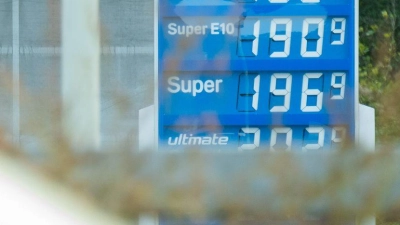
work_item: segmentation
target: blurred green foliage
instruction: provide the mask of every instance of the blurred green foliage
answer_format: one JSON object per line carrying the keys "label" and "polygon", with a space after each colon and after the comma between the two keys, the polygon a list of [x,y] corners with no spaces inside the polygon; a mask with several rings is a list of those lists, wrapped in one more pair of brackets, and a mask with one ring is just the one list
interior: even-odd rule
{"label": "blurred green foliage", "polygon": [[[376,109],[376,133],[378,143],[395,143],[399,141],[400,133],[400,106],[398,99],[400,96],[400,43],[397,41],[400,40],[400,1],[396,0],[360,0],[359,3],[359,61],[360,103],[368,105]],[[384,221],[380,217],[377,222],[377,225],[400,225],[400,222],[388,221]]]}
{"label": "blurred green foliage", "polygon": [[400,107],[397,101],[397,97],[400,93],[399,74],[400,76],[400,47],[398,41],[400,37],[400,1],[396,0],[359,0],[359,10],[360,14],[359,19],[359,54],[360,98],[360,102],[376,109],[376,127],[377,141],[381,143],[389,143],[398,142],[400,135]]}

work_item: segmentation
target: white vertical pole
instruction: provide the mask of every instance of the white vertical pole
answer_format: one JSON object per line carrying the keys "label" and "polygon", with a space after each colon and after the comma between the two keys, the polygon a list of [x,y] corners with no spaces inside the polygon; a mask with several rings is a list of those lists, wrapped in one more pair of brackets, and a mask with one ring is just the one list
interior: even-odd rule
{"label": "white vertical pole", "polygon": [[[369,152],[374,152],[375,150],[375,111],[373,108],[360,104],[359,103],[359,107],[358,121],[357,121],[359,125],[358,129],[359,129],[358,133],[359,137],[358,138],[359,142],[357,146],[360,150],[363,150]],[[366,216],[368,217],[358,218],[357,225],[376,225],[376,220],[375,216]]]}
{"label": "white vertical pole", "polygon": [[19,71],[20,62],[19,58],[20,38],[19,32],[20,28],[19,13],[19,0],[12,0],[12,17],[13,47],[13,86],[12,84],[13,90],[13,120],[12,124],[13,136],[13,142],[17,147],[20,142],[20,75],[19,77],[20,69]]}
{"label": "white vertical pole", "polygon": [[154,0],[154,31],[154,47],[153,45],[154,53],[154,105],[154,133],[155,131],[154,141],[155,145],[154,146],[154,150],[158,150],[159,144],[158,146],[159,138],[159,132],[158,109],[159,104],[158,93],[158,76],[159,70],[158,63],[159,65],[158,53],[159,55],[158,44],[159,40],[158,38],[159,32],[158,34],[159,24],[158,26],[159,18],[159,0]]}
{"label": "white vertical pole", "polygon": [[[153,20],[154,26],[154,105],[149,106],[139,111],[139,151],[151,150],[156,151],[158,150],[158,86],[158,10],[159,4],[158,0],[154,0],[154,22]],[[159,219],[157,213],[153,213],[149,212],[149,213],[140,214],[138,220],[138,225],[159,225]]]}
{"label": "white vertical pole", "polygon": [[156,141],[155,141],[157,136],[155,132],[155,121],[156,115],[154,114],[155,108],[154,110],[155,105],[152,105],[145,108],[139,110],[139,125],[138,134],[139,140],[138,147],[139,151],[155,151],[156,149]]}
{"label": "white vertical pole", "polygon": [[99,20],[99,0],[62,0],[62,90],[63,112],[63,128],[64,134],[72,147],[86,150],[98,149],[100,144],[100,80],[99,76],[100,70],[100,43]]}

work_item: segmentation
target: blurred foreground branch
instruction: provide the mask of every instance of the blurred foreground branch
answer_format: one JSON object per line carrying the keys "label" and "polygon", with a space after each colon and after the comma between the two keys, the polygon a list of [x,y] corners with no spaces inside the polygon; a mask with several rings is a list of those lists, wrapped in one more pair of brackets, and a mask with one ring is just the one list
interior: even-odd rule
{"label": "blurred foreground branch", "polygon": [[397,216],[396,212],[400,212],[400,155],[392,152],[368,153],[351,150],[326,153],[271,153],[263,152],[215,153],[191,150],[183,153],[132,153],[125,151],[101,152],[77,155],[69,170],[62,170],[63,178],[71,185],[89,195],[105,207],[128,218],[149,211],[181,217],[205,218],[210,216],[227,220],[243,216],[260,219],[272,218],[301,217],[305,215],[315,215],[326,218],[345,219],[357,216],[382,215],[386,217]]}

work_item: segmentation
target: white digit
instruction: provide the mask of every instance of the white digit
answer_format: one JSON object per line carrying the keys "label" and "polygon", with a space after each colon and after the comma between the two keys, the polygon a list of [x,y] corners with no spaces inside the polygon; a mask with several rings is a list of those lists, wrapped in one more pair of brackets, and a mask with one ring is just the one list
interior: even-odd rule
{"label": "white digit", "polygon": [[[323,93],[321,90],[317,89],[308,89],[309,79],[317,79],[321,77],[323,73],[306,73],[303,77],[302,93],[301,102],[301,110],[304,112],[319,112],[322,108]],[[317,101],[315,106],[307,106],[307,102],[308,96],[317,96]]]}
{"label": "white digit", "polygon": [[[340,89],[340,93],[339,95],[335,95],[333,93],[331,99],[344,99],[345,87],[345,82],[346,74],[344,73],[334,73],[332,74],[331,83],[331,87],[334,89]],[[340,83],[336,83],[336,78],[339,77],[340,77],[341,80]]]}
{"label": "white digit", "polygon": [[[346,135],[346,129],[343,127],[334,127],[332,133],[332,137],[331,139],[332,143],[339,143],[343,142]],[[340,136],[338,135],[339,133],[340,135]]]}
{"label": "white digit", "polygon": [[321,1],[319,0],[300,0],[304,3],[318,3]]}
{"label": "white digit", "polygon": [[[331,30],[333,34],[340,34],[340,40],[335,40],[330,43],[333,45],[343,45],[344,43],[345,35],[346,19],[344,18],[333,18],[331,26]],[[341,27],[340,28],[336,28],[336,24],[338,23],[341,23]]]}
{"label": "white digit", "polygon": [[306,127],[306,132],[307,132],[311,134],[318,134],[318,139],[317,143],[311,144],[307,144],[304,146],[302,148],[303,151],[312,150],[317,150],[323,147],[324,143],[324,141],[325,131],[323,127],[308,127],[307,129]]}
{"label": "white digit", "polygon": [[259,95],[260,83],[260,75],[257,75],[254,80],[254,86],[253,86],[255,93],[252,98],[252,107],[255,109],[253,110],[258,110]]}
{"label": "white digit", "polygon": [[233,23],[227,23],[226,26],[226,33],[231,35],[234,34],[235,30],[235,27]]}
{"label": "white digit", "polygon": [[[284,43],[284,50],[281,52],[273,52],[270,57],[286,57],[290,54],[290,50],[292,27],[292,21],[293,20],[284,18],[282,19],[274,19],[271,21],[270,34],[270,38],[274,41],[283,41]],[[285,32],[285,34],[278,35],[277,32],[277,27],[278,23],[280,25],[286,25]]]}
{"label": "white digit", "polygon": [[285,143],[287,146],[287,148],[283,150],[288,151],[292,150],[291,149],[292,141],[292,130],[293,129],[284,127],[282,128],[273,128],[271,135],[270,147],[271,151],[275,151],[280,150],[282,149],[276,149],[275,146],[277,144],[277,140],[278,134],[286,134],[286,138]]}
{"label": "white digit", "polygon": [[239,151],[246,150],[253,150],[259,147],[260,143],[260,132],[259,128],[241,128],[241,130],[238,135],[245,136],[245,134],[254,134],[254,140],[252,144],[243,144],[240,146],[238,148]]}
{"label": "white digit", "polygon": [[[260,82],[260,75],[255,76],[254,74],[241,74],[239,80],[238,99],[237,104],[239,112],[240,111],[257,111],[258,109],[259,96]],[[253,90],[250,90],[247,88],[251,82],[249,79],[250,79],[253,78],[254,80],[253,86]],[[252,108],[249,107],[247,99],[251,96],[252,99],[251,104]]]}
{"label": "white digit", "polygon": [[286,3],[290,0],[269,0],[271,4],[272,3]]}
{"label": "white digit", "polygon": [[[257,56],[258,54],[259,39],[260,31],[260,21],[258,20],[253,23],[254,20],[245,20],[241,22],[241,26],[240,31],[238,49],[238,56],[246,56],[244,57],[253,56]],[[250,47],[249,45],[244,43],[248,43],[250,42],[251,43],[251,53],[248,48],[249,47]],[[250,26],[252,26],[251,29],[245,29]]]}
{"label": "white digit", "polygon": [[221,32],[224,36],[225,34],[225,23],[223,23],[219,24],[219,25],[221,29]]}
{"label": "white digit", "polygon": [[[271,80],[270,87],[270,91],[272,95],[279,96],[284,96],[284,102],[283,106],[273,106],[270,111],[273,112],[286,112],[289,110],[290,106],[291,89],[292,83],[292,75],[288,73],[276,73],[272,75]],[[277,83],[277,79],[285,79],[285,89],[276,89]]]}
{"label": "white digit", "polygon": [[[308,18],[303,21],[302,39],[301,44],[301,55],[304,57],[319,57],[322,55],[322,51],[324,31],[324,20],[321,18]],[[308,44],[307,36],[309,33],[309,29],[311,24],[315,24],[318,25],[318,35],[319,37],[317,41],[316,50],[314,51],[309,51],[307,50]]]}
{"label": "white digit", "polygon": [[259,37],[260,33],[260,21],[258,20],[254,25],[254,30],[253,34],[255,38],[254,38],[253,42],[252,51],[255,56],[259,55],[258,54]]}

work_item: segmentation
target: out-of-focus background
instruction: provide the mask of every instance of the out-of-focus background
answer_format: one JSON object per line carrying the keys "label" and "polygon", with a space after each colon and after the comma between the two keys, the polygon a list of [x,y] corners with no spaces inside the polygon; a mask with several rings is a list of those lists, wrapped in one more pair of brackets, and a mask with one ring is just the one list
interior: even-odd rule
{"label": "out-of-focus background", "polygon": [[[103,146],[112,145],[122,140],[127,139],[133,143],[137,143],[137,136],[132,134],[136,131],[138,120],[138,110],[152,104],[154,100],[153,81],[154,77],[153,42],[153,28],[154,24],[153,1],[124,1],[103,0],[99,1],[99,14],[101,25],[101,45],[102,49],[100,74],[101,114],[101,138]],[[1,124],[4,130],[10,132],[15,125],[13,119],[12,81],[13,61],[13,26],[19,26],[19,58],[21,107],[20,126],[20,144],[33,150],[39,144],[29,133],[30,125],[38,121],[48,120],[52,110],[45,107],[53,106],[61,101],[61,0],[35,0],[19,1],[19,24],[13,24],[13,0],[0,0],[0,23],[2,28],[0,34],[0,69],[2,74],[1,103]]]}
{"label": "out-of-focus background", "polygon": [[[137,221],[141,214],[151,212],[172,214],[176,217],[189,217],[200,218],[210,215],[221,219],[227,224],[243,224],[276,216],[290,218],[301,215],[308,201],[312,202],[311,209],[332,218],[348,218],[355,214],[360,214],[362,218],[373,215],[377,217],[377,225],[398,225],[400,216],[398,193],[394,191],[399,180],[396,156],[400,134],[399,74],[400,69],[400,3],[396,0],[359,0],[360,10],[360,68],[360,102],[376,109],[377,154],[367,155],[342,152],[327,164],[332,165],[320,174],[310,172],[316,168],[303,169],[304,163],[294,166],[291,155],[273,156],[276,161],[269,164],[253,160],[271,158],[267,156],[226,157],[247,166],[248,174],[235,170],[229,162],[221,163],[236,173],[230,173],[215,162],[222,158],[192,152],[183,156],[137,154],[138,141],[139,110],[152,104],[154,100],[154,1],[122,0],[99,0],[100,34],[100,129],[101,151],[77,152],[73,150],[61,132],[61,58],[62,0],[0,0],[0,147],[4,158],[10,157],[14,164],[23,164],[23,169],[17,173],[24,174],[24,170],[43,176],[45,180],[56,183],[76,193],[78,200],[84,196],[98,208],[130,221]],[[262,210],[256,206],[269,207],[265,202],[257,202],[257,193],[272,194],[280,193],[274,209]],[[270,192],[266,174],[284,173],[275,182]],[[237,184],[236,192],[228,193],[231,188],[226,184]],[[207,194],[208,188],[219,186],[220,190]],[[306,179],[300,179],[302,173],[296,173],[302,169],[307,172]],[[355,196],[359,185],[365,193]],[[218,205],[208,206],[206,202],[213,202]],[[248,196],[243,195],[243,190],[249,191]],[[347,161],[340,160],[339,156],[346,157]],[[15,77],[16,71],[19,78],[17,83]],[[265,201],[275,202],[267,197]],[[217,169],[219,173],[208,169]],[[258,191],[263,187],[266,191]]]}

